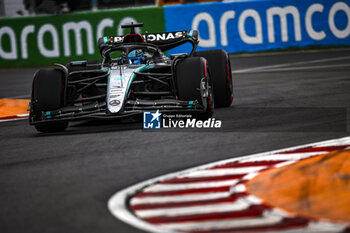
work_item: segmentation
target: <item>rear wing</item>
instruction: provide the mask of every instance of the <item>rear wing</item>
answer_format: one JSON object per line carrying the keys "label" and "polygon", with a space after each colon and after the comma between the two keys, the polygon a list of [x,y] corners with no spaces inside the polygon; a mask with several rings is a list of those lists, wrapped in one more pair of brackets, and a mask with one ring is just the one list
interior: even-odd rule
{"label": "rear wing", "polygon": [[[194,30],[190,30],[188,31],[167,32],[159,33],[150,33],[142,34],[143,39],[145,43],[156,45],[163,51],[169,50],[187,42],[190,42],[193,46],[194,50],[198,43],[198,31]],[[123,44],[124,36],[109,36],[107,37],[103,37],[99,39],[98,44],[100,51],[108,47],[111,47]],[[135,34],[136,37],[140,35]]]}

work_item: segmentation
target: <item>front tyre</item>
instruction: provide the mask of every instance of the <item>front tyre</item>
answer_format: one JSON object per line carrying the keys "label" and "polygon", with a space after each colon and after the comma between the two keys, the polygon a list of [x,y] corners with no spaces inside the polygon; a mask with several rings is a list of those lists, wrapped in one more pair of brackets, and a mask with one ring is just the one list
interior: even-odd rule
{"label": "front tyre", "polygon": [[[66,77],[63,71],[57,68],[55,69],[41,69],[35,74],[33,82],[32,91],[32,98],[31,100],[33,108],[31,114],[34,114],[35,119],[39,121],[42,116],[42,112],[46,112],[55,110],[59,109],[63,107],[65,102],[65,81]],[[68,127],[68,122],[46,122],[44,123],[37,123],[35,127],[37,131],[46,133],[59,132],[63,131]]]}

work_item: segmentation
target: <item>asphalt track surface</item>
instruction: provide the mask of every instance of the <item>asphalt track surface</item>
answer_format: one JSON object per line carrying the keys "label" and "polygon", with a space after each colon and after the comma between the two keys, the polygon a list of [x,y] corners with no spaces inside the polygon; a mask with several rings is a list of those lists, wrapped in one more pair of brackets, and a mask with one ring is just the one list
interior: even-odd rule
{"label": "asphalt track surface", "polygon": [[[101,232],[136,233],[143,232],[114,218],[107,209],[107,201],[117,191],[147,179],[214,161],[329,139],[350,136],[347,115],[350,104],[350,49],[232,56],[231,61],[233,73],[235,97],[233,106],[226,109],[217,109],[214,117],[223,121],[223,129],[209,130],[164,130],[144,131],[140,122],[107,122],[85,121],[72,123],[66,132],[54,134],[40,134],[24,120],[0,123],[0,232],[7,233],[39,232],[46,233],[78,232],[91,233]],[[34,69],[0,70],[0,98],[22,98],[29,95]]]}

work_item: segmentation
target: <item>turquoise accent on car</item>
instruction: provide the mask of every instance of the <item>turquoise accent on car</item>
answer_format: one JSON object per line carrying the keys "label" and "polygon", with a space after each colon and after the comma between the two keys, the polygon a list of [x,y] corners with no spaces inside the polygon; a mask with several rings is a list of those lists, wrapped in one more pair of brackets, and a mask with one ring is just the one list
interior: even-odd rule
{"label": "turquoise accent on car", "polygon": [[192,37],[193,33],[193,30],[190,30],[189,36]]}
{"label": "turquoise accent on car", "polygon": [[189,101],[188,105],[189,104],[187,107],[189,108],[192,108],[192,106],[194,102],[195,101]]}
{"label": "turquoise accent on car", "polygon": [[184,54],[188,55],[188,53],[174,53],[176,54],[172,54],[170,55],[177,56],[184,55]]}
{"label": "turquoise accent on car", "polygon": [[82,63],[87,61],[85,60],[81,60],[83,61],[73,61],[70,63]]}
{"label": "turquoise accent on car", "polygon": [[104,37],[104,43],[107,43],[108,41],[108,37]]}
{"label": "turquoise accent on car", "polygon": [[[136,72],[140,72],[150,69],[154,68],[156,66],[145,65],[143,65],[141,66],[134,71]],[[131,85],[131,84],[136,76],[135,72],[134,74],[133,72],[131,79],[129,81],[128,86],[126,90],[126,93],[128,93],[129,89]]]}
{"label": "turquoise accent on car", "polygon": [[44,114],[43,118],[48,119],[52,118],[51,117],[51,112],[50,111],[44,112],[42,111],[43,116]]}
{"label": "turquoise accent on car", "polygon": [[121,77],[116,77],[115,80],[124,80],[126,78],[123,76]]}

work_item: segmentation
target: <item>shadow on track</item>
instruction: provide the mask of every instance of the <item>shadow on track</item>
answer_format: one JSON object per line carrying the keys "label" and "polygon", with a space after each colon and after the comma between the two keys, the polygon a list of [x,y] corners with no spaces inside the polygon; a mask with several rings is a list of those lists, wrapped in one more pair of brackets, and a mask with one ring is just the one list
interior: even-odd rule
{"label": "shadow on track", "polygon": [[34,135],[36,137],[59,136],[71,135],[86,134],[104,133],[108,132],[112,132],[125,131],[142,129],[142,122],[140,119],[132,118],[133,119],[115,120],[87,120],[83,121],[71,122],[67,129],[63,132],[53,133],[41,133],[39,132]]}

